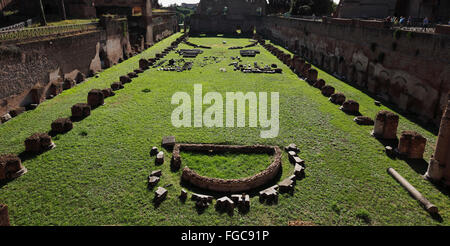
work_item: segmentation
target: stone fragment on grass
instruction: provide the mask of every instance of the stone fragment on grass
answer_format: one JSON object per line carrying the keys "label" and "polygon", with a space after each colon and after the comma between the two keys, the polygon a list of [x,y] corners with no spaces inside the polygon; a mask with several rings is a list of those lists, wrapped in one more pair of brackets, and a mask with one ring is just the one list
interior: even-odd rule
{"label": "stone fragment on grass", "polygon": [[6,114],[5,114],[2,116],[0,118],[1,123],[4,123],[12,119],[11,115],[8,113]]}
{"label": "stone fragment on grass", "polygon": [[111,84],[111,87],[113,91],[116,91],[124,88],[123,84],[120,82],[115,82]]}
{"label": "stone fragment on grass", "polygon": [[104,95],[102,91],[102,90],[97,89],[93,89],[88,93],[88,97],[87,99],[88,103],[91,107],[91,109],[94,109],[104,104]]}
{"label": "stone fragment on grass", "polygon": [[150,152],[150,156],[154,156],[158,154],[158,152],[159,152],[157,147],[152,147],[151,151]]}
{"label": "stone fragment on grass", "polygon": [[164,152],[160,151],[157,155],[155,160],[155,164],[158,165],[162,165],[164,162]]}
{"label": "stone fragment on grass", "polygon": [[169,149],[173,149],[174,146],[176,142],[175,141],[175,136],[167,136],[162,139],[162,144],[160,145],[164,148]]}
{"label": "stone fragment on grass", "polygon": [[26,139],[24,143],[25,145],[25,151],[29,153],[36,154],[38,154],[50,149],[51,149],[55,146],[50,136],[46,133],[35,133]]}
{"label": "stone fragment on grass", "polygon": [[216,204],[216,208],[219,212],[220,211],[232,212],[234,208],[234,203],[231,199],[226,196],[223,197],[218,199],[217,200]]}
{"label": "stone fragment on grass", "polygon": [[370,117],[364,116],[358,116],[354,118],[354,120],[357,124],[362,125],[374,125],[374,121]]}
{"label": "stone fragment on grass", "polygon": [[162,187],[158,187],[156,191],[155,192],[154,202],[157,203],[161,203],[167,196],[168,191],[164,188]]}
{"label": "stone fragment on grass", "polygon": [[122,76],[121,75],[119,79],[122,84],[130,83],[132,81],[130,77],[126,75]]}
{"label": "stone fragment on grass", "polygon": [[91,109],[90,105],[83,103],[79,103],[72,106],[71,110],[72,114],[72,117],[76,119],[83,119],[89,116],[91,111]]}
{"label": "stone fragment on grass", "polygon": [[322,95],[327,96],[325,97],[330,97],[331,95],[335,93],[335,88],[331,86],[327,85],[326,85],[322,87],[321,91]]}
{"label": "stone fragment on grass", "polygon": [[179,200],[185,201],[187,198],[188,194],[186,190],[182,189],[179,197],[181,199]]}
{"label": "stone fragment on grass", "polygon": [[52,122],[51,126],[52,130],[52,132],[59,134],[60,133],[65,133],[73,129],[73,125],[72,121],[68,118],[60,118]]}
{"label": "stone fragment on grass", "polygon": [[296,179],[301,179],[305,177],[305,168],[299,164],[295,164],[294,171],[294,175],[298,178]]}
{"label": "stone fragment on grass", "polygon": [[149,187],[153,187],[157,185],[157,184],[160,180],[160,178],[156,176],[149,176],[148,181],[148,185]]}
{"label": "stone fragment on grass", "polygon": [[294,181],[289,178],[286,179],[282,181],[277,185],[279,185],[279,189],[281,193],[289,193],[293,192],[294,186]]}
{"label": "stone fragment on grass", "polygon": [[26,170],[22,164],[21,159],[16,155],[12,154],[9,154],[5,155],[1,155],[0,158],[0,181],[2,180],[6,180],[14,178],[16,178],[24,173]]}
{"label": "stone fragment on grass", "polygon": [[330,101],[331,102],[338,105],[342,105],[346,100],[346,98],[344,94],[339,92],[337,93],[335,93],[331,95],[329,99]]}
{"label": "stone fragment on grass", "polygon": [[290,151],[294,151],[295,153],[299,153],[300,151],[298,147],[297,148],[296,144],[292,143],[290,144],[289,145],[285,147],[285,151],[289,152]]}

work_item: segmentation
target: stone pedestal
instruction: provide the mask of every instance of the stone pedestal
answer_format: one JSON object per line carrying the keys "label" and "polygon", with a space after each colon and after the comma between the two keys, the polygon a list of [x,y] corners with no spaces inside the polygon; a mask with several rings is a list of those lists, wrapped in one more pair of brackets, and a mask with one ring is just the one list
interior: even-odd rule
{"label": "stone pedestal", "polygon": [[430,161],[428,169],[425,177],[430,179],[434,181],[439,181],[443,180],[446,185],[450,185],[450,93],[449,98],[446,109],[442,117],[435,151],[433,156]]}
{"label": "stone pedestal", "polygon": [[339,105],[341,105],[346,101],[346,97],[345,96],[343,93],[335,93],[331,95],[329,99],[332,103]]}
{"label": "stone pedestal", "polygon": [[89,116],[90,114],[91,109],[90,105],[83,103],[78,103],[71,107],[72,117],[75,119],[83,119]]}
{"label": "stone pedestal", "polygon": [[401,135],[398,147],[398,151],[402,156],[403,154],[406,158],[413,159],[423,159],[423,155],[425,150],[427,139],[422,136],[418,133],[413,131],[403,131]]}
{"label": "stone pedestal", "polygon": [[373,135],[377,138],[390,140],[397,139],[397,129],[399,120],[399,116],[389,111],[381,110],[383,111],[378,112],[376,116],[374,127]]}
{"label": "stone pedestal", "polygon": [[104,95],[102,91],[98,89],[92,89],[88,94],[88,100],[87,98],[88,103],[91,107],[91,109],[97,108],[98,107],[104,104]]}
{"label": "stone pedestal", "polygon": [[72,121],[68,118],[60,118],[52,122],[51,127],[53,132],[56,133],[65,133],[73,129],[73,125]]}

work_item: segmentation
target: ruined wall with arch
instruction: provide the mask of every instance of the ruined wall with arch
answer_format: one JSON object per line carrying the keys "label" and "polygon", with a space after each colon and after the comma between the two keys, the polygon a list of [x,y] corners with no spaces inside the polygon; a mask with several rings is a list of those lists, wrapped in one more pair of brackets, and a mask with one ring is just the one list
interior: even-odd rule
{"label": "ruined wall with arch", "polygon": [[450,36],[446,35],[429,33],[413,33],[399,30],[397,31],[385,28],[383,22],[345,19],[336,19],[324,18],[323,22],[301,19],[274,17],[265,17],[257,31],[268,39],[274,40],[283,46],[305,58],[309,62],[347,82],[366,89],[384,100],[392,103],[405,112],[415,115],[424,123],[430,123],[438,127],[445,106],[447,102],[447,93],[450,89]]}

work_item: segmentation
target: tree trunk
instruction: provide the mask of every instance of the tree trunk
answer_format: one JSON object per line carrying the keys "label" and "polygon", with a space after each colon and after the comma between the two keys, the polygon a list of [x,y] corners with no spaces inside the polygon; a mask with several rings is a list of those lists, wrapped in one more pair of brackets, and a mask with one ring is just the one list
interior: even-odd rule
{"label": "tree trunk", "polygon": [[38,1],[40,2],[41,14],[41,24],[42,26],[46,26],[47,24],[47,23],[46,19],[43,5],[42,0]]}
{"label": "tree trunk", "polygon": [[64,0],[61,0],[62,15],[64,16],[62,16],[65,21],[67,19],[65,7]]}

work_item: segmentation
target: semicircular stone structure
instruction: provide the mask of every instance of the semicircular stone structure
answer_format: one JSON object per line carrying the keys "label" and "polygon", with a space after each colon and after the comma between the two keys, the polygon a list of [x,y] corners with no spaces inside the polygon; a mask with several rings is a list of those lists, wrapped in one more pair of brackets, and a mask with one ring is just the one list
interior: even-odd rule
{"label": "semicircular stone structure", "polygon": [[219,192],[241,192],[251,190],[259,187],[267,183],[275,178],[281,169],[281,149],[277,146],[256,145],[252,146],[228,145],[200,144],[176,144],[173,151],[173,158],[181,162],[180,153],[182,151],[199,152],[212,153],[210,152],[219,153],[229,152],[234,153],[247,153],[251,154],[256,153],[263,153],[272,154],[274,158],[272,163],[263,171],[252,176],[240,179],[224,179],[207,177],[199,175],[188,167],[185,167],[182,172],[182,180],[188,182],[197,187],[208,190]]}

